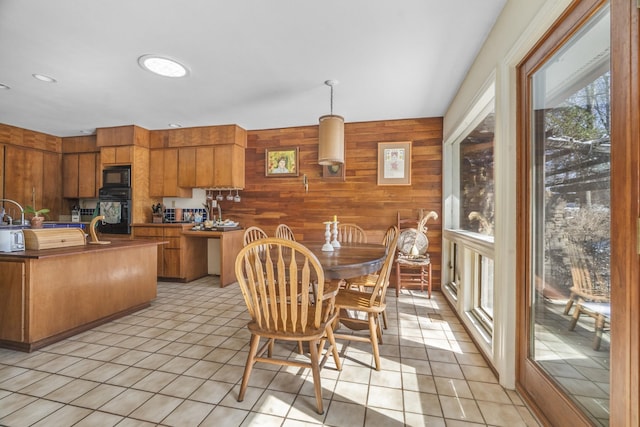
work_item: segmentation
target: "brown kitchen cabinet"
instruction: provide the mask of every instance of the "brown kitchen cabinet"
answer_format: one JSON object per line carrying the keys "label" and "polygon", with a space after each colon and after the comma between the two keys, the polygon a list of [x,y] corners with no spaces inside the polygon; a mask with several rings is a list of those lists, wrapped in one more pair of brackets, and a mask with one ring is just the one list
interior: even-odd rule
{"label": "brown kitchen cabinet", "polygon": [[0,271],[2,271],[3,278],[0,282],[0,340],[16,341],[20,342],[24,340],[25,332],[25,320],[22,311],[27,299],[25,287],[25,266],[22,262],[0,261]]}
{"label": "brown kitchen cabinet", "polygon": [[[32,204],[36,209],[47,208],[51,210],[50,215],[55,216],[60,210],[60,201],[59,197],[61,182],[60,178],[61,154],[7,145],[4,148],[5,161],[3,173],[4,177],[4,198],[12,199],[21,204],[23,208]],[[20,212],[14,212],[14,205],[6,205],[7,210],[13,214],[14,219],[20,218]]]}
{"label": "brown kitchen cabinet", "polygon": [[244,188],[245,184],[245,148],[241,146],[233,144],[215,145],[214,158],[214,165],[213,169],[214,181],[213,187]]}
{"label": "brown kitchen cabinet", "polygon": [[149,195],[152,197],[177,197],[190,198],[192,195],[191,188],[183,188],[178,186],[178,149],[175,148],[171,149],[153,149],[149,151],[150,158],[149,175]]}
{"label": "brown kitchen cabinet", "polygon": [[214,187],[223,188],[244,188],[245,156],[245,147],[233,144],[224,144],[222,145],[180,148],[178,154],[178,186],[189,188],[210,188]]}
{"label": "brown kitchen cabinet", "polygon": [[206,239],[187,239],[182,234],[183,229],[192,227],[180,224],[174,225],[133,225],[133,238],[138,239],[149,239],[160,242],[167,242],[158,246],[158,278],[177,281],[188,282],[204,276],[208,274],[207,255],[207,246]]}
{"label": "brown kitchen cabinet", "polygon": [[185,188],[203,188],[215,186],[214,175],[214,146],[201,146],[199,147],[186,147],[178,149],[178,186]]}
{"label": "brown kitchen cabinet", "polygon": [[100,183],[99,153],[71,153],[69,154],[63,154],[62,160],[63,168],[63,198],[94,198],[98,197],[99,181]]}
{"label": "brown kitchen cabinet", "polygon": [[132,146],[110,146],[108,147],[102,147],[100,151],[101,157],[101,161],[102,165],[114,165],[131,164],[133,156],[132,155]]}

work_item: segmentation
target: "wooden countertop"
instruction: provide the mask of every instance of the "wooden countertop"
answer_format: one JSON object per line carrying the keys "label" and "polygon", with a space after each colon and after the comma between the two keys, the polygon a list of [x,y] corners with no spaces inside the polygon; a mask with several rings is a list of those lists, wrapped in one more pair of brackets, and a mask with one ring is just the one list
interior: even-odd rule
{"label": "wooden countertop", "polygon": [[130,226],[135,227],[142,227],[140,226],[149,227],[165,227],[186,228],[192,228],[194,224],[192,223],[135,223]]}
{"label": "wooden countertop", "polygon": [[186,236],[193,237],[199,237],[218,238],[226,234],[235,233],[239,232],[243,234],[244,230],[240,228],[236,228],[236,229],[224,231],[213,231],[215,230],[207,231],[198,231],[189,229],[187,230],[183,230],[182,234]]}
{"label": "wooden countertop", "polygon": [[147,246],[153,245],[155,246],[160,243],[152,240],[139,239],[129,240],[121,239],[123,240],[114,240],[109,244],[99,244],[101,245],[90,244],[78,246],[40,250],[29,250],[13,252],[0,253],[0,260],[15,259],[38,259],[54,257],[58,257],[81,254],[117,250],[124,248]]}

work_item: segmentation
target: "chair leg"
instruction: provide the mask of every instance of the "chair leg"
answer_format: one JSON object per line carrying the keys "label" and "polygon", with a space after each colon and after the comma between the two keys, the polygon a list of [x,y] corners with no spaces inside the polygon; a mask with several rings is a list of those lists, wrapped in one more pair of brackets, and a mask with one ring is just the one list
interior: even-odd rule
{"label": "chair leg", "polygon": [[401,286],[401,273],[400,264],[396,262],[396,297],[400,295],[399,294]]}
{"label": "chair leg", "polygon": [[321,381],[320,376],[320,371],[318,349],[318,340],[309,342],[311,365],[317,408],[317,412],[322,415],[324,412],[323,408],[322,393]]}
{"label": "chair leg", "polygon": [[424,291],[425,275],[425,269],[422,265],[420,268],[420,291],[421,293]]}
{"label": "chair leg", "polygon": [[384,329],[388,329],[387,321],[386,308],[382,313],[382,314]]}
{"label": "chair leg", "polygon": [[573,292],[570,295],[570,296],[565,307],[564,312],[565,315],[568,315],[571,308],[574,302],[574,300],[575,296]]}
{"label": "chair leg", "polygon": [[260,340],[260,336],[253,334],[251,337],[249,353],[248,354],[244,372],[239,393],[237,400],[239,402],[243,401],[246,390],[253,366],[255,363],[255,358],[257,353]]}
{"label": "chair leg", "polygon": [[575,328],[579,318],[581,309],[580,304],[577,304],[571,319],[569,326],[569,331],[573,331]]}
{"label": "chair leg", "polygon": [[432,266],[430,262],[428,265],[428,298],[431,299],[432,289]]}
{"label": "chair leg", "polygon": [[271,358],[273,354],[273,350],[275,341],[274,339],[270,339],[268,346],[268,357]]}
{"label": "chair leg", "polygon": [[602,314],[598,314],[595,324],[595,336],[593,345],[593,349],[597,351],[598,350],[600,349],[603,330],[604,330],[605,322],[605,318]]}
{"label": "chair leg", "polygon": [[337,370],[340,371],[341,369],[341,362],[339,356],[338,348],[334,336],[332,327],[328,324],[327,327],[326,332],[329,343]]}
{"label": "chair leg", "polygon": [[377,372],[380,371],[381,367],[379,351],[378,340],[377,324],[376,320],[377,314],[373,313],[368,313],[369,326],[370,338],[372,346],[374,359]]}

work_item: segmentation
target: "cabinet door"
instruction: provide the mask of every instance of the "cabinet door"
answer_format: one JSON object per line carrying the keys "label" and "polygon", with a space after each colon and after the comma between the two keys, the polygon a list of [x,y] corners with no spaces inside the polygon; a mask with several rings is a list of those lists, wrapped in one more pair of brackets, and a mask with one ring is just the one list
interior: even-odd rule
{"label": "cabinet door", "polygon": [[[49,152],[43,152],[43,171],[41,197],[38,207],[49,208],[51,212],[47,216],[47,220],[57,220],[59,212],[61,214],[61,202],[60,193],[62,185],[60,173],[61,163],[61,154]],[[95,177],[95,169],[93,172]]]}
{"label": "cabinet door", "polygon": [[180,148],[178,152],[178,187],[191,188],[196,187],[196,147],[188,147],[186,148]]}
{"label": "cabinet door", "polygon": [[150,159],[149,160],[149,195],[152,197],[165,197],[164,184],[165,176],[164,178],[165,169],[164,154],[165,150],[160,149],[149,150]]}
{"label": "cabinet door", "polygon": [[[23,209],[26,205],[34,205],[38,209],[45,207],[51,209],[52,207],[42,205],[43,199],[43,186],[44,172],[43,167],[44,155],[42,151],[36,150],[19,148],[11,146],[6,146],[5,151],[5,169],[4,173],[5,185],[5,197],[14,200],[22,205]],[[20,218],[20,214],[15,206],[11,205],[6,207],[10,214],[15,218]],[[47,175],[47,179],[59,179],[59,168],[55,172],[55,178]],[[58,197],[60,189],[58,188],[54,193]]]}
{"label": "cabinet door", "polygon": [[[134,238],[154,240],[160,242],[164,241],[163,234],[163,227],[143,227],[137,226],[132,228],[133,236]],[[164,277],[164,244],[157,244],[157,277]]]}
{"label": "cabinet door", "polygon": [[163,174],[164,196],[167,197],[174,197],[191,198],[192,196],[191,188],[181,188],[178,184],[179,169],[178,166],[178,149],[172,148],[164,150],[164,167]]}
{"label": "cabinet door", "polygon": [[114,147],[102,147],[101,150],[102,165],[117,164],[115,165],[124,164],[130,164],[132,160],[131,150],[131,146],[118,146]]}
{"label": "cabinet door", "polygon": [[150,178],[150,197],[180,197],[191,198],[191,188],[182,188],[178,186],[178,149],[173,148],[167,149],[158,149],[150,150],[150,170],[149,174]]}
{"label": "cabinet door", "polygon": [[63,198],[78,198],[79,165],[79,154],[71,153],[73,154],[64,154],[62,158],[63,193]]}
{"label": "cabinet door", "polygon": [[244,147],[232,144],[215,146],[215,153],[214,158],[215,162],[214,173],[215,187],[229,187],[244,188],[245,155],[245,151]]}
{"label": "cabinet door", "polygon": [[181,236],[182,229],[177,227],[164,227],[164,240],[169,242],[164,248],[163,265],[163,277],[170,278],[184,278],[183,273],[183,267],[182,234]]}
{"label": "cabinet door", "polygon": [[24,313],[26,301],[25,300],[25,264],[22,262],[0,262],[0,268],[3,278],[0,282],[0,339],[18,342],[23,342],[25,338],[25,320]]}
{"label": "cabinet door", "polygon": [[96,180],[96,170],[97,168],[96,153],[82,153],[78,155],[78,198],[93,198],[97,197],[98,193],[97,191],[98,187]]}
{"label": "cabinet door", "polygon": [[196,147],[196,187],[203,188],[215,186],[214,177],[214,146],[208,147]]}
{"label": "cabinet door", "polygon": [[179,279],[183,278],[182,272],[182,268],[181,256],[182,254],[180,249],[169,248],[165,248],[163,256],[163,272],[162,277]]}

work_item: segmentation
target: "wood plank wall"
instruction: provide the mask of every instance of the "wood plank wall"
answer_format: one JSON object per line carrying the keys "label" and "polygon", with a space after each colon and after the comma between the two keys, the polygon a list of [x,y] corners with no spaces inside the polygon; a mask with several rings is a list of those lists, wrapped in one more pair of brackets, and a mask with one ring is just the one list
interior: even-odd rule
{"label": "wood plank wall", "polygon": [[[339,222],[355,222],[366,230],[370,242],[380,241],[387,227],[396,223],[398,210],[404,215],[417,215],[419,209],[438,212],[439,219],[428,224],[429,251],[433,260],[434,289],[440,288],[441,266],[442,139],[442,118],[421,118],[417,119],[345,123],[346,175],[345,182],[322,180],[322,166],[317,164],[318,126],[310,126],[276,129],[247,131],[247,142],[245,176],[246,188],[240,192],[242,199],[240,203],[225,201],[221,203],[224,216],[239,220],[244,227],[258,225],[272,236],[278,223],[286,223],[294,230],[297,240],[324,240],[324,221],[330,220],[337,214]],[[412,141],[411,186],[377,186],[378,142],[396,142]],[[275,147],[299,147],[299,177],[265,177],[265,149]],[[307,176],[309,187],[305,194],[303,175]]]}

